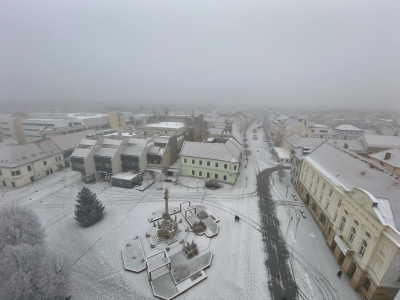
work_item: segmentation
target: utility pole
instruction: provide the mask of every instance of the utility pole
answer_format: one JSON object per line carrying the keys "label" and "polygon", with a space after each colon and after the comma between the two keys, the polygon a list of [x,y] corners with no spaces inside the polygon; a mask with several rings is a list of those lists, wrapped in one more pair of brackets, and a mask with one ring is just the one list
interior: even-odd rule
{"label": "utility pole", "polygon": [[247,176],[245,177],[246,183],[246,187],[247,189],[247,184],[248,178]]}

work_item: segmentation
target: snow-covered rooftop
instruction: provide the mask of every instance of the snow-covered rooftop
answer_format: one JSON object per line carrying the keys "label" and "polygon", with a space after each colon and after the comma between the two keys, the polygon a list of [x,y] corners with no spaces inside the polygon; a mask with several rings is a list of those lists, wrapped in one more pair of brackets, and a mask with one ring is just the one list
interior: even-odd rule
{"label": "snow-covered rooftop", "polygon": [[162,122],[158,123],[154,123],[140,126],[143,128],[164,128],[177,129],[185,127],[185,124],[180,122]]}
{"label": "snow-covered rooftop", "polygon": [[67,150],[75,148],[81,142],[82,138],[86,137],[87,134],[95,134],[95,130],[84,130],[86,131],[82,131],[64,135],[60,135],[50,136],[49,138],[60,148],[64,151]]}
{"label": "snow-covered rooftop", "polygon": [[142,154],[146,146],[149,142],[150,139],[140,139],[130,138],[128,141],[128,143],[124,150],[122,151],[121,155],[127,155],[140,157]]}
{"label": "snow-covered rooftop", "polygon": [[232,142],[228,140],[225,144],[219,143],[209,143],[191,142],[185,141],[181,151],[181,156],[185,156],[194,157],[224,161],[233,162],[238,162],[240,157],[240,152],[237,148]]}
{"label": "snow-covered rooftop", "polygon": [[[303,138],[299,135],[297,134],[293,134],[287,138],[286,139],[286,140],[289,144],[299,148],[309,147],[314,148],[318,146],[328,140],[328,139],[325,138]],[[329,139],[329,140],[336,145],[342,147],[346,147],[350,150],[359,153],[366,152],[366,150],[363,144],[360,140],[352,140],[334,139],[336,140]]]}
{"label": "snow-covered rooftop", "polygon": [[376,135],[372,135],[364,134],[363,136],[365,140],[367,145],[370,147],[385,147],[396,148],[400,148],[400,137],[398,136],[392,136]]}
{"label": "snow-covered rooftop", "polygon": [[49,139],[43,139],[35,142],[30,143],[22,145],[8,145],[0,146],[0,167],[16,167],[50,156],[60,154],[62,153],[61,149],[52,141]]}
{"label": "snow-covered rooftop", "polygon": [[72,113],[68,113],[68,118],[78,119],[83,120],[96,118],[103,117],[108,117],[108,115],[106,114],[88,114]]}
{"label": "snow-covered rooftop", "polygon": [[389,200],[398,230],[400,227],[400,203],[398,200],[400,197],[400,176],[388,170],[376,163],[368,159],[343,148],[338,147],[330,143],[326,142],[317,148],[307,156],[304,159],[314,166],[333,181],[335,185],[342,186],[350,191],[356,188],[364,189],[377,198],[383,198]]}
{"label": "snow-covered rooftop", "polygon": [[[370,157],[374,158],[377,160],[382,161],[394,167],[399,168],[400,166],[400,150],[398,149],[389,149],[391,150],[387,150],[370,155]],[[387,153],[390,153],[389,158],[385,159],[385,158],[387,155]]]}
{"label": "snow-covered rooftop", "polygon": [[10,145],[0,146],[0,167],[15,167],[29,163],[36,160],[44,158],[48,156],[39,146],[34,143],[29,143],[24,145]]}
{"label": "snow-covered rooftop", "polygon": [[363,131],[363,129],[358,128],[352,125],[344,124],[342,125],[337,126],[333,129],[337,130],[344,131]]}
{"label": "snow-covered rooftop", "polygon": [[290,157],[286,152],[284,149],[285,148],[278,147],[274,147],[275,150],[279,159],[289,159]]}

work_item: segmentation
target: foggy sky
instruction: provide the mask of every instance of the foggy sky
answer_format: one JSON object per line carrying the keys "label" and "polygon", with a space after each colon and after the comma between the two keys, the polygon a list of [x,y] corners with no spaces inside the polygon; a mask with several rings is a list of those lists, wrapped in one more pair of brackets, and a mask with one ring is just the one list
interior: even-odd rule
{"label": "foggy sky", "polygon": [[268,105],[313,109],[353,107],[400,110],[400,1],[327,1],[275,1],[163,0],[63,1],[14,1],[0,0],[0,105],[6,103],[38,103],[42,101],[91,103],[95,101],[127,103],[205,103],[225,105],[242,102],[243,106]]}

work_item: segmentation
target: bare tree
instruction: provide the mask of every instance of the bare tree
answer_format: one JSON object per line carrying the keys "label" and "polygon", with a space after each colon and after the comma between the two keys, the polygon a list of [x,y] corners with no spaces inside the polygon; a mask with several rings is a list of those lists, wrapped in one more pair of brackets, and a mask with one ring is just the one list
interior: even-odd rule
{"label": "bare tree", "polygon": [[6,245],[10,245],[14,246],[23,243],[31,245],[43,245],[45,237],[45,232],[40,223],[39,219],[35,213],[28,208],[16,206],[4,208],[0,213],[0,252]]}

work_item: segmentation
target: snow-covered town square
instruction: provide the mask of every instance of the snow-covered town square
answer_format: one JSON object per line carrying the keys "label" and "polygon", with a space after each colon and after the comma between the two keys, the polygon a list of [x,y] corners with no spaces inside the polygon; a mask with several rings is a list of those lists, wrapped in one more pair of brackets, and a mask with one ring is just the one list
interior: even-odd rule
{"label": "snow-covered town square", "polygon": [[[245,135],[256,137],[248,139],[247,156],[241,158],[239,174],[235,185],[226,184],[220,189],[209,189],[205,187],[205,180],[189,177],[177,178],[173,176],[166,177],[172,180],[160,182],[152,178],[143,180],[142,185],[129,189],[113,186],[106,180],[86,184],[81,179],[80,173],[65,169],[50,175],[18,189],[5,188],[0,206],[11,204],[29,207],[37,214],[46,233],[46,243],[48,247],[66,260],[70,273],[71,299],[155,299],[147,270],[139,273],[125,271],[122,252],[125,246],[137,237],[143,244],[144,257],[150,256],[150,232],[157,223],[151,222],[153,213],[165,210],[165,188],[169,191],[168,205],[170,213],[182,203],[189,201],[195,206],[206,207],[218,220],[218,234],[210,238],[194,235],[187,242],[198,239],[199,250],[208,249],[212,254],[212,263],[205,271],[207,278],[179,295],[174,299],[314,299],[318,300],[361,299],[360,295],[354,291],[347,276],[336,277],[340,267],[321,232],[292,184],[288,175],[279,178],[276,167],[278,163],[271,153],[262,127],[258,128],[259,120],[250,125]],[[73,219],[77,195],[83,186],[95,193],[105,207],[103,220],[84,229]],[[171,247],[168,256],[182,250],[182,243]]]}

